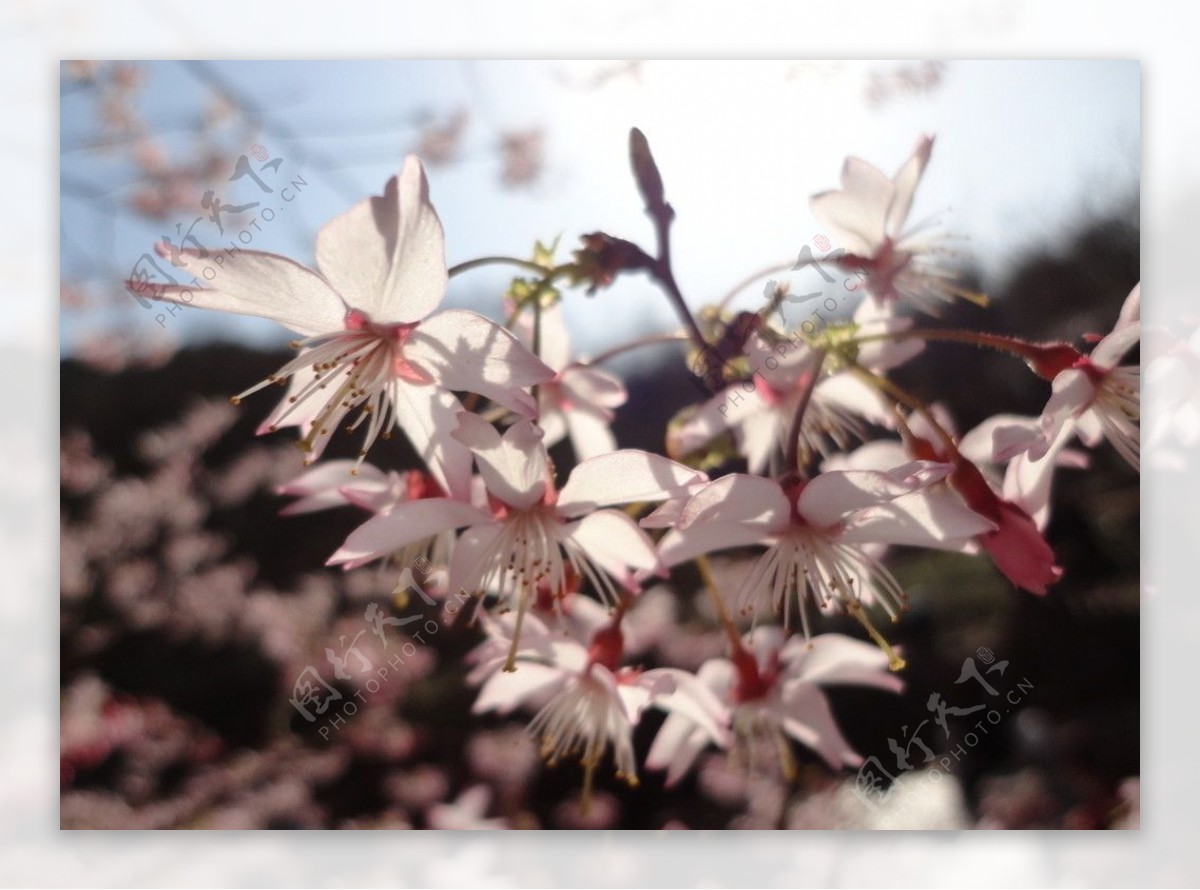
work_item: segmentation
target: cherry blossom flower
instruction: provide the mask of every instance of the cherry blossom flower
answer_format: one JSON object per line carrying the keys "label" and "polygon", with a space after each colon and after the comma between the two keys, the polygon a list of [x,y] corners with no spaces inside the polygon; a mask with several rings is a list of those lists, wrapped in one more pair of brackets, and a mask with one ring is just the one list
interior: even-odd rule
{"label": "cherry blossom flower", "polygon": [[318,458],[336,427],[355,409],[361,409],[350,429],[367,422],[362,455],[378,437],[399,424],[445,490],[460,494],[470,456],[447,436],[461,407],[451,391],[472,391],[524,416],[534,416],[537,407],[525,387],[550,379],[554,373],[497,324],[470,311],[448,310],[434,314],[447,286],[442,225],[428,198],[428,185],[419,159],[408,156],[400,173],[388,181],[383,196],[366,199],[325,225],[316,238],[317,272],[282,256],[249,250],[226,252],[217,263],[192,249],[179,250],[172,263],[208,281],[207,287],[154,286],[155,298],[273,319],[303,336],[293,343],[300,355],[261,383],[236,397],[235,401],[270,384],[292,380],[286,398],[259,429],[261,433],[292,425],[301,427],[308,463]]}
{"label": "cherry blossom flower", "polygon": [[939,238],[922,225],[905,229],[914,194],[929,160],[934,140],[932,136],[922,136],[911,155],[890,180],[880,169],[857,157],[847,157],[841,173],[842,189],[822,192],[811,197],[811,212],[846,252],[838,261],[844,269],[866,272],[865,288],[874,299],[885,305],[902,298],[928,314],[936,314],[939,304],[960,297],[983,303],[984,299],[957,286],[954,274],[939,265],[939,254],[945,253]]}
{"label": "cherry blossom flower", "polygon": [[692,487],[707,480],[705,475],[666,458],[637,450],[623,450],[589,459],[577,465],[561,490],[556,488],[540,428],[523,419],[503,433],[477,415],[461,411],[454,437],[472,450],[486,486],[490,510],[449,498],[431,498],[397,505],[388,514],[375,517],[351,534],[329,563],[356,565],[397,549],[414,540],[451,529],[467,527],[455,544],[448,582],[449,590],[496,594],[503,607],[524,615],[542,581],[554,592],[567,588],[569,571],[591,582],[601,599],[614,607],[620,600],[618,586],[636,592],[641,577],[664,571],[652,541],[625,512],[600,508],[629,503],[655,502],[682,496]]}
{"label": "cherry blossom flower", "polygon": [[[555,376],[538,387],[538,422],[545,434],[543,441],[548,449],[568,436],[578,461],[616,450],[616,441],[610,429],[615,410],[627,401],[627,392],[620,379],[608,371],[572,362],[570,340],[559,301],[540,309],[539,358],[555,371]],[[519,315],[515,324],[516,333],[526,346],[532,347],[534,312],[526,311]]]}
{"label": "cherry blossom flower", "polygon": [[[398,504],[447,497],[432,475],[422,470],[392,471],[385,472],[372,465],[352,460],[335,460],[318,464],[278,489],[278,493],[299,498],[280,511],[281,515],[297,515],[352,505],[377,515],[388,515]],[[385,554],[396,567],[410,567],[424,559],[435,565],[446,565],[454,540],[453,531],[441,531],[406,543],[392,554]],[[486,498],[481,482],[470,489],[474,504],[481,507],[486,504]],[[402,576],[396,595],[403,597],[408,578]],[[346,562],[346,569],[359,567],[372,559]]]}
{"label": "cherry blossom flower", "polygon": [[294,479],[278,487],[277,494],[298,498],[280,511],[281,515],[295,515],[354,505],[373,512],[384,512],[397,502],[420,498],[425,490],[441,493],[435,481],[422,471],[414,470],[403,473],[395,471],[384,471],[371,464],[352,460],[334,460],[320,463],[306,470]]}
{"label": "cherry blossom flower", "polygon": [[1120,360],[1140,341],[1140,282],[1126,298],[1115,326],[1107,336],[1099,338],[1090,354],[1085,356],[1065,343],[1041,348],[1030,364],[1037,373],[1052,382],[1052,392],[1036,428],[1016,425],[997,430],[994,435],[998,456],[1004,459],[1025,451],[1032,461],[1042,461],[1063,435],[1077,434],[1084,443],[1094,448],[1104,437],[1135,470],[1139,468],[1140,446],[1140,365],[1119,365]]}
{"label": "cherry blossom flower", "polygon": [[[637,764],[631,735],[644,709],[660,696],[674,692],[677,682],[691,677],[686,672],[667,668],[644,671],[621,666],[625,650],[621,622],[624,612],[618,611],[613,618],[595,629],[585,642],[565,635],[542,622],[536,615],[529,615],[522,629],[518,617],[510,614],[485,621],[488,638],[471,656],[476,665],[467,681],[482,687],[472,711],[507,714],[524,705],[539,708],[529,727],[550,767],[567,758],[578,757],[585,771],[584,790],[585,807],[590,796],[594,773],[607,750],[611,747],[617,777],[633,787],[638,784]],[[517,670],[501,669],[508,664],[515,646]],[[704,722],[705,730],[719,734],[719,727]]]}
{"label": "cherry blossom flower", "polygon": [[[1010,460],[1001,480],[994,467],[992,436],[997,429],[1036,423],[1036,419],[1010,415],[996,415],[962,437],[952,451],[924,415],[916,412],[902,423],[904,441],[880,440],[826,462],[825,468],[887,471],[911,459],[948,463],[953,469],[945,480],[924,489],[923,496],[929,499],[946,498],[965,506],[994,523],[995,528],[981,533],[962,545],[964,552],[986,551],[1000,571],[1017,586],[1041,596],[1063,575],[1052,549],[1042,534],[1048,520],[1053,469],[1059,466],[1085,466],[1087,456],[1065,447],[1067,437],[1061,436],[1050,459],[1034,464],[1023,453]],[[937,404],[930,409],[943,432],[954,436],[954,424],[947,411]]]}
{"label": "cherry blossom flower", "polygon": [[[894,427],[894,417],[879,392],[845,369],[822,376],[814,385],[811,378],[819,371],[820,357],[812,348],[791,338],[773,346],[768,338],[757,332],[746,341],[745,350],[752,378],[723,389],[681,424],[668,432],[667,452],[678,457],[692,453],[727,430],[732,430],[751,473],[765,473],[773,455],[786,453],[788,436],[798,406],[812,388],[801,426],[799,454],[805,459],[814,454],[827,455],[864,437],[866,422],[889,428]],[[858,359],[862,366],[881,371],[899,366],[923,347],[919,341],[893,342],[877,340],[864,345]],[[856,317],[855,331],[859,335],[895,333],[908,328],[912,320],[883,317],[866,302]]]}
{"label": "cherry blossom flower", "polygon": [[646,768],[667,770],[666,785],[674,785],[687,773],[702,750],[712,743],[723,749],[735,748],[752,758],[760,745],[777,752],[784,777],[794,779],[795,767],[788,741],[789,737],[818,753],[833,770],[861,765],[862,760],[839,730],[822,687],[837,685],[869,686],[899,693],[904,681],[887,670],[888,660],[877,648],[843,635],[824,634],[807,641],[797,635],[787,638],[780,627],[759,627],[736,645],[730,658],[712,659],[701,666],[694,682],[677,684],[675,692],[656,698],[653,705],[667,711],[669,716],[661,727],[646,758]]}
{"label": "cherry blossom flower", "polygon": [[[766,609],[782,612],[785,625],[790,625],[794,599],[806,637],[810,635],[807,603],[810,599],[823,611],[842,608],[864,623],[884,646],[862,612],[861,605],[877,600],[894,621],[906,602],[906,595],[894,577],[870,552],[871,545],[904,545],[957,550],[964,540],[994,528],[993,523],[957,502],[923,497],[922,490],[947,476],[954,469],[947,464],[916,460],[888,472],[848,470],[823,473],[810,480],[782,483],[744,474],[731,474],[708,484],[686,503],[675,526],[660,542],[659,554],[669,567],[711,551],[755,544],[767,545],[732,597],[743,614],[759,615]],[[642,523],[658,524],[653,514]]]}

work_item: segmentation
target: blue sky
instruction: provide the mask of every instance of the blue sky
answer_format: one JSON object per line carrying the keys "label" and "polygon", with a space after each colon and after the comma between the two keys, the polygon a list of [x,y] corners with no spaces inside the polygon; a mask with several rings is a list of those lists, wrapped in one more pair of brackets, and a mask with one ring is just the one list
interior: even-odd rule
{"label": "blue sky", "polygon": [[[378,192],[419,138],[422,121],[465,108],[470,115],[459,162],[429,169],[432,196],[445,224],[450,263],[489,253],[529,254],[533,241],[562,235],[566,250],[580,233],[601,229],[650,244],[652,237],[629,174],[625,148],[629,126],[640,126],[650,139],[678,216],[675,231],[676,276],[693,306],[714,299],[750,271],[794,257],[820,230],[808,211],[808,195],[836,185],[843,156],[856,153],[891,173],[922,132],[937,133],[934,155],[913,208],[913,220],[933,215],[981,265],[993,290],[1025,251],[1063,245],[1087,218],[1124,208],[1137,193],[1139,174],[1139,66],[1124,61],[950,62],[937,88],[874,107],[864,99],[870,74],[894,70],[897,63],[646,62],[634,76],[615,63],[381,61],[373,62],[214,62],[201,69],[174,62],[148,63],[136,107],[172,157],[185,157],[196,149],[196,124],[213,94],[207,71],[254,104],[267,124],[257,140],[309,185],[252,244],[310,262],[313,236],[321,223],[359,197]],[[97,136],[95,108],[85,95],[69,92],[62,101],[62,251],[63,279],[115,283],[156,239],[200,212],[201,189],[195,196],[195,210],[156,224],[120,209],[136,171],[118,158],[70,149]],[[593,352],[643,331],[674,326],[667,303],[647,281],[631,279],[591,299],[571,293],[565,311],[578,349]],[[170,319],[170,333],[188,343],[217,339],[278,346],[288,337],[272,323],[192,310]],[[503,132],[544,128],[546,169],[533,186],[514,189],[500,185],[497,144]],[[485,270],[453,281],[447,302],[497,315],[506,273]],[[130,301],[116,315],[63,318],[62,352],[69,354],[86,327],[102,321],[154,333],[154,315]],[[224,183],[246,139],[234,133],[227,147],[228,163],[210,184],[226,202],[255,200],[253,185]],[[599,87],[584,87],[599,72],[616,72]]]}

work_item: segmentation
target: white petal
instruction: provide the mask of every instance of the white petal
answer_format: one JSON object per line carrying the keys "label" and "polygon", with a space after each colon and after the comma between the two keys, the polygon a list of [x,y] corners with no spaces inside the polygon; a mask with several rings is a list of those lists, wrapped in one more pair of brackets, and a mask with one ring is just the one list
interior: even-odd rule
{"label": "white petal", "polygon": [[1063,425],[1083,414],[1095,398],[1096,386],[1084,371],[1077,369],[1070,369],[1057,374],[1052,384],[1052,393],[1045,407],[1042,417],[1042,438],[1027,450],[1032,459],[1039,460],[1045,455],[1051,443],[1056,440]]}
{"label": "white petal", "polygon": [[490,517],[470,505],[447,498],[429,498],[397,504],[389,513],[375,516],[356,529],[326,564],[341,564],[353,568],[398,550],[407,545],[441,533],[475,523],[490,523]]}
{"label": "white petal", "polygon": [[692,766],[700,753],[711,741],[707,734],[694,723],[681,715],[671,713],[660,728],[645,759],[645,766],[649,769],[668,771],[665,781],[666,787],[671,787],[678,783]]}
{"label": "white petal", "polygon": [[613,374],[602,369],[575,365],[564,368],[558,380],[564,397],[572,403],[609,409],[616,408],[626,403],[628,394],[622,381]]}
{"label": "white petal", "polygon": [[447,285],[443,228],[428,198],[428,184],[418,158],[407,156],[400,174],[389,179],[383,196],[368,198],[326,224],[318,234],[316,250],[319,268],[352,306],[367,313],[377,323],[415,322],[427,317],[440,303]]}
{"label": "white petal", "polygon": [[659,556],[665,565],[674,566],[709,552],[760,543],[764,540],[764,531],[753,526],[734,522],[712,522],[695,525],[686,530],[672,529],[659,541]]}
{"label": "white petal", "polygon": [[528,508],[539,502],[545,494],[548,480],[548,463],[541,430],[526,420],[519,421],[507,430],[503,436],[489,423],[477,415],[462,411],[458,417],[458,426],[452,434],[453,438],[470,448],[474,455],[489,492],[511,506],[519,508]]}
{"label": "white petal", "polygon": [[518,663],[517,670],[509,672],[497,671],[484,683],[472,708],[472,712],[477,714],[492,711],[502,714],[508,714],[519,706],[548,697],[568,680],[568,676],[558,668],[533,662]]}
{"label": "white petal", "polygon": [[783,727],[785,732],[820,755],[832,769],[838,770],[845,766],[854,766],[861,763],[861,758],[850,745],[837,725],[827,700],[818,687],[802,684],[796,684],[788,690],[783,707],[784,718]]}
{"label": "white petal", "polygon": [[887,428],[894,428],[896,424],[895,417],[881,393],[876,389],[850,372],[839,372],[822,379],[815,387],[813,398],[825,403],[841,407],[877,425]]}
{"label": "white petal", "polygon": [[1140,322],[1140,281],[1131,291],[1124,302],[1117,321],[1116,327],[1122,327],[1129,324]]}
{"label": "white petal", "polygon": [[[146,295],[187,305],[272,319],[305,336],[342,331],[348,307],[332,286],[318,274],[285,257],[257,251],[239,250],[231,254],[222,253],[223,262],[219,265],[210,258],[200,259],[196,251],[184,249],[173,263],[206,284],[202,286],[154,286]],[[209,280],[204,278],[205,268],[213,268],[217,273]],[[173,259],[160,246],[159,252],[167,259]]]}
{"label": "white petal", "polygon": [[904,688],[903,680],[896,674],[888,670],[888,658],[878,647],[840,634],[822,634],[807,641],[800,637],[794,637],[784,648],[783,656],[791,665],[786,682],[798,681],[831,685],[840,684],[867,685],[898,692]]}
{"label": "white petal", "polygon": [[853,254],[869,258],[884,241],[887,215],[895,192],[893,184],[881,171],[859,158],[851,157],[846,159],[842,172],[843,190],[820,193],[812,197],[810,204],[814,216],[827,229],[835,244]]}
{"label": "white petal", "polygon": [[564,411],[565,422],[577,461],[584,461],[615,451],[617,443],[606,418],[593,410],[577,407]]}
{"label": "white petal", "polygon": [[684,530],[697,523],[720,522],[737,522],[756,526],[761,534],[767,534],[788,524],[791,510],[787,499],[778,483],[759,477],[743,474],[730,474],[705,486],[688,501],[680,517],[679,527]]}
{"label": "white petal", "polygon": [[997,414],[987,419],[961,437],[958,446],[960,453],[973,463],[980,464],[996,463],[1006,459],[997,456],[997,434],[1001,451],[1006,451],[1015,444],[1028,438],[1021,430],[1034,434],[1041,428],[1039,418],[1013,414]]}
{"label": "white petal", "polygon": [[323,510],[346,505],[349,499],[342,493],[341,488],[353,486],[358,490],[365,492],[390,492],[390,483],[387,474],[370,464],[347,459],[322,462],[277,489],[278,494],[300,498],[280,511],[282,515],[293,515]]}
{"label": "white petal", "polygon": [[804,488],[797,501],[798,512],[811,524],[819,528],[826,528],[836,525],[852,512],[883,503],[928,485],[948,475],[951,469],[950,465],[921,461],[915,461],[885,473],[853,470],[822,473],[810,481]]}
{"label": "white petal", "polygon": [[543,432],[543,445],[548,449],[564,439],[568,433],[567,417],[564,411],[556,407],[547,407],[548,398],[543,395],[540,399],[541,405],[537,422]]}
{"label": "white petal", "polygon": [[944,487],[915,492],[858,512],[847,523],[838,539],[847,543],[865,542],[956,550],[964,539],[995,530],[995,524],[966,507],[959,497]]}
{"label": "white petal", "polygon": [[557,504],[560,515],[574,517],[600,506],[659,501],[684,494],[688,487],[708,481],[706,475],[662,456],[639,450],[626,449],[590,458],[577,465],[559,494]]}
{"label": "white petal", "polygon": [[719,392],[700,407],[686,422],[668,432],[667,449],[669,454],[681,456],[692,453],[733,426],[743,423],[747,417],[760,413],[768,412],[772,409],[752,386],[748,389],[741,384],[736,384]]}
{"label": "white petal", "polygon": [[887,231],[893,237],[897,237],[902,233],[902,229],[910,210],[913,197],[929,159],[934,140],[932,136],[924,135],[919,140],[911,156],[900,169],[894,178],[895,194],[887,217]]}
{"label": "white petal", "polygon": [[565,537],[584,551],[591,560],[628,588],[633,589],[637,586],[631,568],[643,573],[659,571],[662,567],[658,554],[649,536],[626,514],[613,510],[598,510],[579,521],[566,526],[564,530]]}
{"label": "white petal", "polygon": [[471,483],[471,453],[466,447],[452,438],[451,434],[458,424],[458,415],[463,412],[463,406],[453,394],[434,385],[420,385],[397,380],[392,389],[395,400],[396,423],[406,435],[416,452],[443,490],[459,500],[469,500]]}
{"label": "white petal", "polygon": [[489,522],[468,528],[462,532],[454,546],[449,569],[448,589],[456,593],[461,592],[472,595],[484,592],[482,586],[485,572],[490,568],[485,559],[492,550],[503,529],[499,523]]}
{"label": "white petal", "polygon": [[1092,351],[1090,358],[1095,365],[1105,370],[1109,370],[1116,366],[1130,349],[1138,343],[1141,334],[1140,323],[1134,321],[1117,327],[1107,336],[1098,343]]}
{"label": "white petal", "polygon": [[907,463],[910,459],[907,451],[899,441],[881,439],[866,444],[847,454],[835,454],[821,464],[822,473],[841,470],[865,470],[885,472]]}
{"label": "white petal", "polygon": [[790,415],[794,414],[794,405],[801,396],[797,393],[780,408],[747,414],[741,418],[734,431],[738,453],[747,459],[747,467],[751,473],[764,474],[769,466],[772,455],[783,452],[790,421]]}
{"label": "white petal", "polygon": [[551,379],[555,373],[520,344],[512,334],[487,318],[465,310],[448,310],[428,318],[414,330],[405,349],[405,357],[434,376],[441,385],[450,390],[475,392],[526,417],[536,416],[536,402],[523,388]]}
{"label": "white petal", "polygon": [[[540,309],[541,322],[539,358],[558,373],[570,363],[571,355],[569,334],[565,322],[561,301]],[[524,308],[510,326],[522,344],[532,350],[535,315],[532,308]]]}
{"label": "white petal", "polygon": [[775,391],[786,392],[806,386],[806,379],[816,370],[817,354],[807,346],[799,347],[789,341],[774,347],[756,332],[746,342],[746,356],[752,369],[759,374]]}

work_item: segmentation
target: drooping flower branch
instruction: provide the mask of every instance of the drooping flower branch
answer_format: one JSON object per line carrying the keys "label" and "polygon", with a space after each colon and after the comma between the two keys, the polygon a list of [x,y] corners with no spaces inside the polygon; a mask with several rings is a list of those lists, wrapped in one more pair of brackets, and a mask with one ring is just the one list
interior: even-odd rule
{"label": "drooping flower branch", "polygon": [[[403,566],[419,556],[447,574],[444,593],[475,596],[484,639],[470,659],[477,712],[532,711],[532,731],[549,763],[579,759],[587,801],[600,763],[611,752],[618,776],[632,785],[640,772],[633,731],[647,709],[669,714],[641,763],[679,781],[707,745],[742,753],[768,746],[783,776],[795,774],[792,741],[815,751],[834,770],[862,761],[839,731],[823,691],[832,684],[852,684],[898,692],[905,660],[876,627],[873,611],[900,621],[909,597],[886,563],[889,547],[983,552],[1016,587],[1044,596],[1062,574],[1046,534],[1054,469],[1086,463],[1071,441],[1095,445],[1104,437],[1136,469],[1139,450],[1138,366],[1122,362],[1140,338],[1140,289],[1134,288],[1113,330],[1086,355],[1067,343],[1037,344],[995,333],[915,327],[899,306],[931,312],[948,299],[984,300],[961,287],[945,263],[945,243],[906,221],[934,143],[925,136],[892,178],[861,159],[847,159],[839,189],[814,195],[811,208],[842,247],[832,263],[861,282],[862,300],[850,316],[787,325],[788,284],[769,281],[765,306],[731,314],[731,296],[765,275],[817,264],[810,258],[748,278],[727,298],[693,313],[676,281],[670,234],[676,217],[646,137],[635,128],[629,142],[634,181],[657,236],[654,251],[604,232],[586,233],[567,263],[539,243],[530,259],[486,255],[446,269],[443,232],[420,161],[410,156],[384,189],[328,223],[317,237],[315,270],[274,255],[239,250],[210,287],[159,287],[153,297],[274,319],[299,334],[297,357],[236,401],[273,382],[290,387],[259,433],[296,425],[309,463],[318,459],[339,425],[366,429],[358,458],[317,464],[285,488],[292,514],[352,505],[371,514],[327,561],[348,568],[379,560]],[[890,377],[934,339],[961,342],[1017,355],[1052,386],[1040,418],[999,414],[961,437],[944,405],[922,401]],[[638,618],[642,586],[697,561],[728,651],[692,673],[670,664],[642,667],[629,628]],[[632,349],[689,341],[703,398],[664,423],[664,454],[620,448],[611,424],[628,397],[622,380],[602,364]],[[573,354],[561,303],[572,288],[596,291],[633,272],[647,275],[661,288],[683,330],[645,336],[586,360]],[[496,264],[522,272],[485,315],[439,308],[449,277]],[[364,462],[371,445],[397,428],[409,438],[423,466],[381,469]],[[718,551],[742,560],[737,582],[718,588],[707,555]],[[848,615],[875,645],[820,631],[824,615]],[[578,463],[561,474],[546,449],[568,439]],[[171,261],[193,271],[198,258],[182,250]]]}

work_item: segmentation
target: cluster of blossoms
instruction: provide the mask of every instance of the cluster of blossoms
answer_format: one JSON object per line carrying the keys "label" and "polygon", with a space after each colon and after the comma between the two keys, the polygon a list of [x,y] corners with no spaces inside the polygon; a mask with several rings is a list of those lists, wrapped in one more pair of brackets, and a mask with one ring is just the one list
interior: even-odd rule
{"label": "cluster of blossoms", "polygon": [[[908,596],[884,563],[890,546],[984,553],[1015,587],[1043,596],[1063,573],[1045,536],[1054,469],[1087,464],[1074,439],[1094,447],[1105,437],[1136,469],[1138,458],[1138,368],[1120,363],[1139,340],[1139,293],[1135,287],[1111,332],[1086,355],[1067,343],[1038,344],[998,335],[916,325],[903,306],[933,315],[943,303],[965,297],[928,226],[908,227],[907,216],[934,142],[924,137],[893,178],[857,157],[846,160],[840,189],[813,196],[812,211],[842,247],[838,265],[862,276],[864,297],[850,320],[818,330],[787,330],[770,306],[739,327],[735,355],[713,397],[665,423],[664,454],[619,448],[609,426],[627,394],[618,376],[573,355],[561,311],[562,285],[601,288],[623,273],[648,273],[674,302],[695,350],[715,346],[687,309],[670,267],[667,239],[674,215],[643,136],[633,132],[634,175],[659,234],[660,255],[602,233],[588,234],[570,262],[558,264],[540,245],[533,260],[487,258],[447,269],[442,230],[420,162],[411,156],[383,190],[327,224],[316,239],[316,271],[279,256],[241,250],[208,289],[189,295],[194,305],[272,318],[298,333],[296,358],[234,401],[275,382],[288,390],[259,432],[295,425],[308,463],[316,462],[339,426],[362,430],[358,459],[318,463],[287,487],[295,513],[352,504],[372,514],[327,561],[348,568],[425,557],[442,570],[440,590],[474,595],[483,639],[470,658],[468,682],[479,687],[476,712],[532,711],[531,729],[547,761],[580,760],[586,789],[610,751],[618,776],[635,784],[640,770],[633,730],[649,710],[667,715],[641,764],[677,782],[709,745],[754,762],[762,751],[787,776],[794,772],[793,740],[838,769],[862,762],[837,725],[824,690],[843,683],[899,692],[904,660],[877,627],[881,616],[899,621]],[[1045,411],[1035,418],[1000,414],[961,436],[943,405],[922,403],[886,376],[916,357],[932,338],[1007,350],[1052,384]],[[693,671],[640,664],[636,616],[643,584],[697,561],[728,648]],[[438,310],[451,275],[500,260],[535,274],[515,281],[497,313],[503,324],[470,311]],[[423,464],[386,472],[364,461],[374,440],[402,430]],[[706,555],[725,550],[754,551],[735,586],[714,584]],[[823,615],[853,617],[871,642],[819,631]],[[569,475],[557,471],[546,448],[568,440],[578,461]],[[179,300],[177,288],[162,287],[156,297]],[[197,260],[185,250],[176,259],[185,267]]]}

